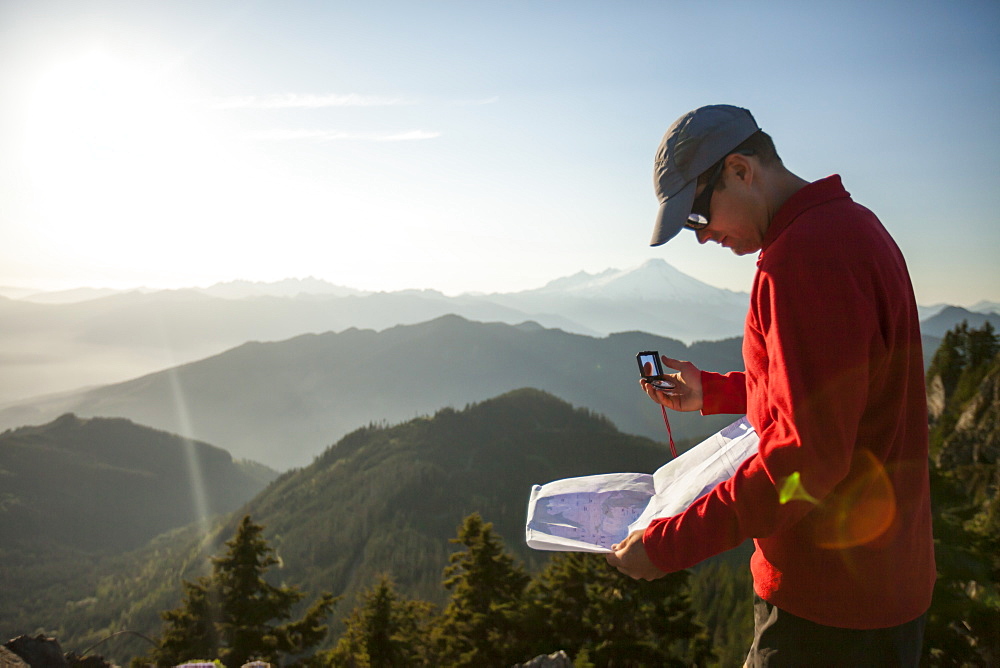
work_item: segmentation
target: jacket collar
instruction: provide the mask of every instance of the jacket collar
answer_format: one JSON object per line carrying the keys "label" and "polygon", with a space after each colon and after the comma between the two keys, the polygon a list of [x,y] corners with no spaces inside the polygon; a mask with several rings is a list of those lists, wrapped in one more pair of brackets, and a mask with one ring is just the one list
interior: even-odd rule
{"label": "jacket collar", "polygon": [[770,223],[762,244],[761,255],[794,220],[804,212],[811,208],[839,198],[850,198],[849,192],[844,189],[840,176],[835,174],[811,183],[794,193],[778,210]]}

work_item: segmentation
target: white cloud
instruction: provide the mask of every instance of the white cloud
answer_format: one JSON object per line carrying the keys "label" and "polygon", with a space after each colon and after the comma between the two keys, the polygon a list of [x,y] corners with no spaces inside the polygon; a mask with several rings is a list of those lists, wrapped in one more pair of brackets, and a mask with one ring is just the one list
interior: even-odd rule
{"label": "white cloud", "polygon": [[298,140],[335,141],[341,140],[356,141],[375,141],[379,142],[394,141],[407,141],[433,139],[442,136],[440,132],[417,130],[402,132],[378,132],[364,133],[324,130],[283,130],[279,129],[254,135],[255,139],[275,141]]}
{"label": "white cloud", "polygon": [[415,105],[415,101],[403,98],[372,96],[356,94],[327,94],[323,95],[290,93],[281,95],[229,97],[216,99],[210,105],[217,109],[282,109],[303,108],[310,109],[332,107],[359,107]]}

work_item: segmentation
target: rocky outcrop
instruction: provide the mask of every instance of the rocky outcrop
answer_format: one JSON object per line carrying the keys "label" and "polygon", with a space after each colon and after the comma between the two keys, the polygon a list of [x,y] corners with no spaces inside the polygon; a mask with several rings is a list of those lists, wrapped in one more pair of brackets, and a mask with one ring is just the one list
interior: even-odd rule
{"label": "rocky outcrop", "polygon": [[21,635],[7,642],[4,646],[17,655],[32,668],[68,668],[68,664],[58,640],[40,634],[35,636]]}
{"label": "rocky outcrop", "polygon": [[[59,642],[54,638],[39,634],[35,636],[21,635],[7,642],[1,649],[6,653],[0,653],[0,668],[111,668],[114,666],[102,657],[97,655],[81,656],[73,652],[63,653]],[[8,653],[21,663],[9,662]]]}
{"label": "rocky outcrop", "polygon": [[573,663],[565,651],[561,650],[551,654],[538,656],[525,663],[516,665],[512,668],[573,668]]}
{"label": "rocky outcrop", "polygon": [[74,652],[69,652],[65,655],[69,668],[115,668],[113,664],[107,661],[104,657],[97,655],[92,655],[82,656],[78,655]]}
{"label": "rocky outcrop", "polygon": [[932,422],[937,421],[943,413],[946,407],[946,393],[942,377],[938,374],[928,379],[927,388],[927,400],[929,417]]}
{"label": "rocky outcrop", "polygon": [[0,646],[0,668],[30,668],[28,664],[16,654],[4,646]]}
{"label": "rocky outcrop", "polygon": [[961,407],[958,419],[952,432],[945,438],[938,456],[938,465],[944,468],[969,465],[988,464],[996,465],[1000,456],[1000,364],[996,364],[986,375],[973,397]]}

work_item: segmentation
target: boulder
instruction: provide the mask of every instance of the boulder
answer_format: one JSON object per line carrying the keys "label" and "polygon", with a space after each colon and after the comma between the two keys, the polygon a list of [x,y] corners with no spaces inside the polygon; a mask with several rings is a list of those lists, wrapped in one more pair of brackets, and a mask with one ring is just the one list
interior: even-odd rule
{"label": "boulder", "polygon": [[512,668],[573,668],[573,663],[565,651],[561,650],[547,655],[540,655],[527,662],[515,666]]}
{"label": "boulder", "polygon": [[17,655],[32,668],[69,668],[58,640],[39,634],[35,636],[21,635],[7,642],[4,646]]}

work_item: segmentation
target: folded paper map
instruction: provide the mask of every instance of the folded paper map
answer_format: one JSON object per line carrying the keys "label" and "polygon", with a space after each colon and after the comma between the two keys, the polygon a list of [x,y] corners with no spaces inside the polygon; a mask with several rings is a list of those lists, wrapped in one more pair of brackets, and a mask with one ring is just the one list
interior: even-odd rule
{"label": "folded paper map", "polygon": [[721,482],[731,477],[742,462],[757,452],[758,435],[743,417],[651,473],[613,473],[564,479],[533,487],[529,500],[526,529],[526,544],[533,549],[556,551],[610,552],[610,546],[623,540],[630,532],[645,528],[653,519],[677,515]]}

